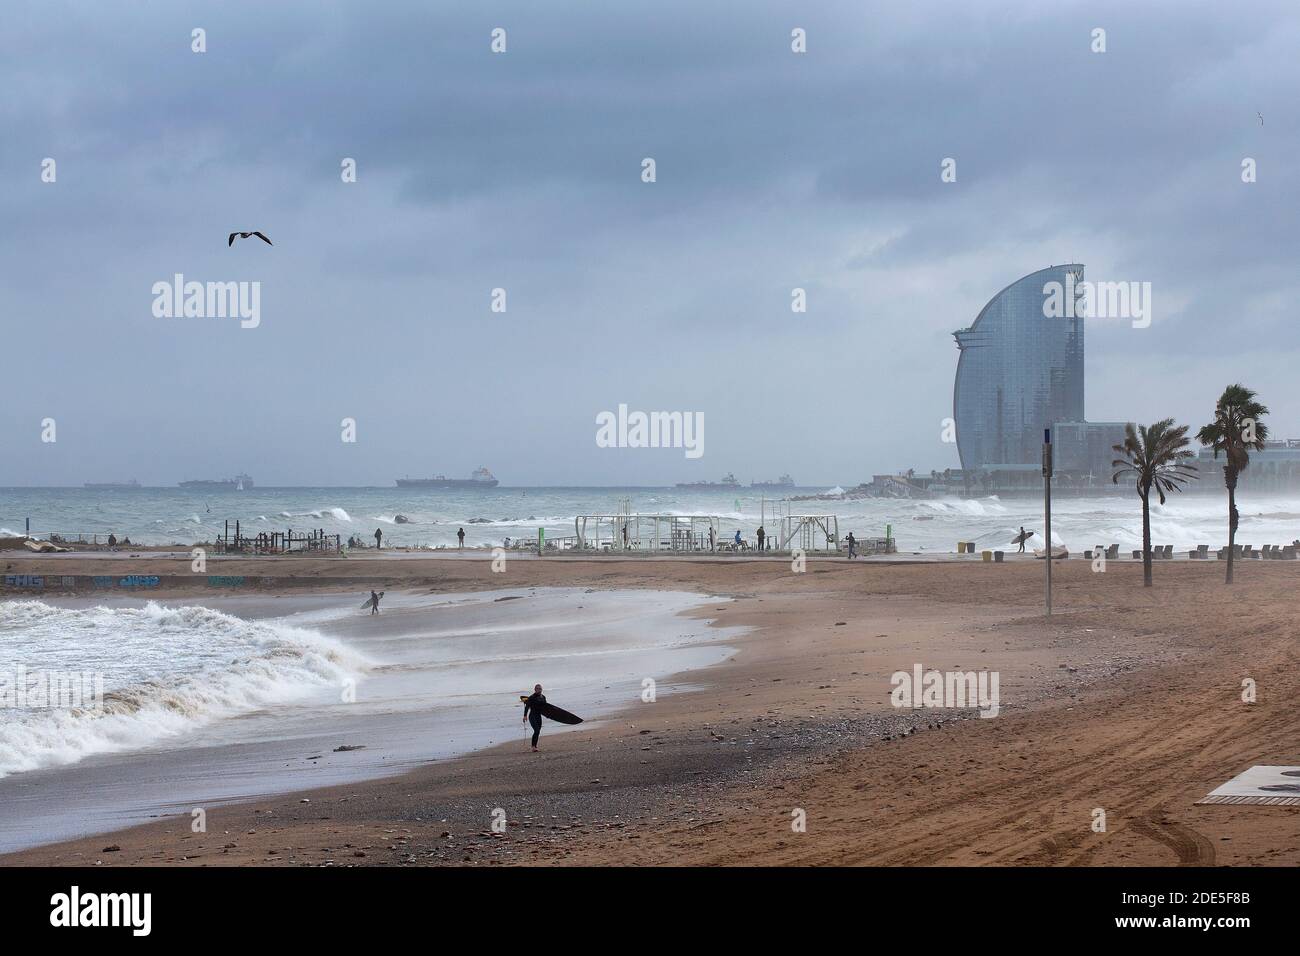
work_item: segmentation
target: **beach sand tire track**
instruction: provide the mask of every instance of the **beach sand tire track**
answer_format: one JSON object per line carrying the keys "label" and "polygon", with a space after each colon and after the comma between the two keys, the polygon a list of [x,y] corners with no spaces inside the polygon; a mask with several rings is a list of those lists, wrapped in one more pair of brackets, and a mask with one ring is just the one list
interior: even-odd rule
{"label": "beach sand tire track", "polygon": [[1148,811],[1145,817],[1134,820],[1130,825],[1135,831],[1156,842],[1166,846],[1174,852],[1179,866],[1213,866],[1215,861],[1214,847],[1206,837],[1198,832],[1165,816],[1163,807],[1157,806]]}

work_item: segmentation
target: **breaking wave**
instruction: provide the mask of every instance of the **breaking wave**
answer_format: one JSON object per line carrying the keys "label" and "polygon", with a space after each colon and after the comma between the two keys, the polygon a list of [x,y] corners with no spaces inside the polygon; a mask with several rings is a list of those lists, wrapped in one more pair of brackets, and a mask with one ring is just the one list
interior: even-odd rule
{"label": "breaking wave", "polygon": [[[134,750],[156,745],[218,720],[315,697],[324,699],[365,674],[372,662],[340,642],[311,630],[275,621],[248,621],[204,607],[164,607],[152,601],[142,608],[59,609],[35,600],[0,603],[0,777],[43,767],[73,764],[91,755]],[[103,706],[56,709],[15,706],[14,689],[21,667],[28,673],[51,672],[103,675]]]}

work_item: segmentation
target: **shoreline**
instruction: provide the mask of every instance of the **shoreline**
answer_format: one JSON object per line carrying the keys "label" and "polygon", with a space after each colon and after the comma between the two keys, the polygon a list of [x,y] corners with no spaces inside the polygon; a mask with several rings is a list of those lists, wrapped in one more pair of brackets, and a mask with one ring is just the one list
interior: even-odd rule
{"label": "shoreline", "polygon": [[[714,629],[679,617],[678,610],[700,607],[705,597],[676,592],[509,587],[469,592],[389,591],[378,617],[358,610],[351,591],[193,598],[164,594],[111,599],[106,607],[98,596],[48,598],[51,612],[32,605],[17,620],[52,620],[81,633],[91,620],[107,642],[136,629],[176,643],[176,659],[191,658],[191,647],[215,666],[163,668],[155,673],[178,675],[161,685],[146,676],[140,684],[112,676],[102,716],[66,723],[39,711],[0,734],[6,774],[0,778],[0,852],[20,852],[38,840],[49,842],[142,822],[163,811],[379,779],[429,761],[445,760],[517,737],[518,697],[525,676],[552,680],[551,697],[596,722],[640,692],[640,675],[676,672],[688,681],[704,666],[730,655],[735,628]],[[322,653],[336,654],[327,660],[348,669],[321,680]],[[137,702],[125,711],[114,699]]]}
{"label": "shoreline", "polygon": [[[1254,565],[1231,599],[1242,607],[1229,634],[1200,635],[1196,603],[1218,576],[1215,562],[1158,565],[1156,589],[1140,589],[1140,562],[1095,576],[1082,561],[1060,569],[1054,622],[1041,618],[1041,572],[1026,563],[906,565],[811,561],[804,576],[759,563],[603,562],[520,562],[505,575],[513,586],[549,587],[692,589],[735,599],[692,612],[751,631],[730,641],[736,656],[685,678],[694,688],[647,705],[633,704],[597,725],[543,738],[543,754],[534,757],[509,744],[415,767],[399,776],[246,801],[212,810],[208,834],[191,834],[186,816],[2,856],[0,864],[359,865],[437,863],[1107,863],[1153,865],[1190,860],[1294,865],[1300,859],[1300,813],[1296,809],[1194,806],[1193,801],[1252,762],[1299,763],[1300,722],[1284,706],[1296,696],[1295,652],[1284,638],[1299,620],[1287,566]],[[1002,673],[1003,713],[991,721],[931,710],[895,712],[888,704],[887,673],[912,660],[935,668],[993,666]],[[418,568],[408,561],[388,561],[387,575],[432,576],[441,590],[499,587],[501,578],[473,559]],[[1065,825],[1088,782],[1111,811],[1115,839],[1090,842],[1089,818]],[[1232,696],[1241,670],[1254,669],[1270,692],[1246,710]],[[790,832],[790,807],[807,809],[809,834]],[[1215,738],[1217,753],[1199,757],[1197,733]],[[505,834],[491,831],[492,809],[509,817]],[[1200,686],[1213,671],[1223,685],[1208,696]],[[1060,785],[1036,785],[1025,763]],[[1219,739],[1228,725],[1241,731],[1233,747]],[[1134,781],[1150,776],[1150,794],[1135,791]],[[1159,757],[1158,772],[1144,766],[1148,750]],[[1145,744],[1147,722],[1163,731]]]}

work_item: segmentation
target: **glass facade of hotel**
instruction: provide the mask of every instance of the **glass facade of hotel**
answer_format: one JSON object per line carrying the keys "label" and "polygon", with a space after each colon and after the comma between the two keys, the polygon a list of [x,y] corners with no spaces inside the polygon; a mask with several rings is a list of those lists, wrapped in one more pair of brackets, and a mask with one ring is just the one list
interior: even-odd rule
{"label": "glass facade of hotel", "polygon": [[1009,285],[990,300],[970,327],[953,333],[960,351],[954,390],[954,414],[959,455],[965,475],[1002,470],[999,466],[1021,466],[1040,463],[1044,429],[1058,422],[1084,423],[1084,319],[1074,316],[1049,317],[1044,314],[1045,284],[1056,281],[1064,291],[1067,272],[1074,273],[1076,283],[1083,280],[1083,265],[1069,264],[1042,269]]}

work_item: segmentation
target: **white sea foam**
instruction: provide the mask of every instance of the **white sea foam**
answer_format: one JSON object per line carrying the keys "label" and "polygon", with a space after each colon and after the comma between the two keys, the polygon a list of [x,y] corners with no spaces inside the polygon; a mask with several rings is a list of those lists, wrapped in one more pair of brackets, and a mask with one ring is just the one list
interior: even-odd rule
{"label": "white sea foam", "polygon": [[275,621],[248,621],[203,607],[167,607],[151,602],[142,608],[60,609],[35,600],[0,603],[0,671],[7,679],[19,669],[102,673],[106,694],[102,710],[0,708],[0,777],[42,767],[74,763],[90,755],[131,750],[160,745],[214,721],[277,705],[334,697],[348,682],[359,679],[372,667],[370,660],[339,642],[309,629]]}
{"label": "white sea foam", "polygon": [[327,516],[338,521],[351,522],[352,518],[345,509],[338,506],[314,510],[293,512],[289,511],[280,511],[280,517],[287,518],[294,518],[311,517],[319,520]]}

